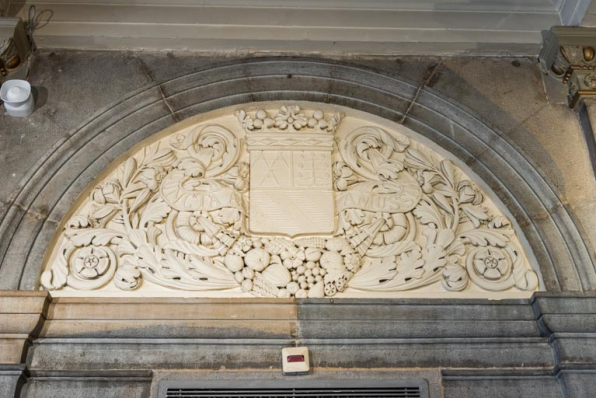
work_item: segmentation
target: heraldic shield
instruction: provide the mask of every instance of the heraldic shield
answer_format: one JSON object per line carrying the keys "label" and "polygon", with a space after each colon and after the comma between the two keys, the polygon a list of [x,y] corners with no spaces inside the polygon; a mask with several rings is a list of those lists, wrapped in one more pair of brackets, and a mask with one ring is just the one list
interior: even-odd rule
{"label": "heraldic shield", "polygon": [[250,157],[250,208],[249,229],[254,234],[274,234],[292,237],[304,235],[331,235],[335,229],[334,195],[332,185],[332,166],[333,134],[325,133],[268,132],[248,134],[247,140]]}

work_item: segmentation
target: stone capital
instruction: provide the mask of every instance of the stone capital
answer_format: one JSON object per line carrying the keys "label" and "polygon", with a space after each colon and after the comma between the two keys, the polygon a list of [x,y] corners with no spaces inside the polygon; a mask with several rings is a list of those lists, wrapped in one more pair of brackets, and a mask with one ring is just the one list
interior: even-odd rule
{"label": "stone capital", "polygon": [[567,94],[569,105],[572,109],[582,100],[596,96],[596,28],[554,26],[544,35],[544,44],[539,57],[540,64],[544,73],[554,79],[567,86]]}

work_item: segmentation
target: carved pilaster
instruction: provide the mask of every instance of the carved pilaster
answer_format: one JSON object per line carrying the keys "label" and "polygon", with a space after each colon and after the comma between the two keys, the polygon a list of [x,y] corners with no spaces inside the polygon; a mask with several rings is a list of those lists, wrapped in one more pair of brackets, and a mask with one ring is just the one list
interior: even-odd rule
{"label": "carved pilaster", "polygon": [[567,86],[569,106],[573,109],[581,100],[591,97],[596,97],[596,28],[569,27],[555,26],[545,35],[543,48],[539,57],[541,66],[545,74]]}

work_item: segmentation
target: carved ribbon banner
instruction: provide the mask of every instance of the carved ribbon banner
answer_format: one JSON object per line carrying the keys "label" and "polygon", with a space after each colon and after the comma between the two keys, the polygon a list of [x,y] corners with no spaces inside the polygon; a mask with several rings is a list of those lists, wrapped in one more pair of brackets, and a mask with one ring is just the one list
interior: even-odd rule
{"label": "carved ribbon banner", "polygon": [[110,176],[92,189],[88,200],[67,220],[41,279],[43,288],[53,291],[126,291],[144,288],[149,296],[153,285],[185,291],[217,291],[266,297],[316,298],[360,294],[391,294],[425,288],[435,292],[494,292],[535,291],[540,283],[522,250],[509,219],[499,212],[482,191],[449,160],[441,157],[402,134],[373,125],[352,128],[345,115],[338,111],[302,110],[298,105],[284,105],[277,109],[237,110],[233,124],[201,124],[146,146],[122,163]]}
{"label": "carved ribbon banner", "polygon": [[420,199],[419,188],[413,192],[405,192],[407,188],[402,186],[395,189],[399,192],[391,193],[370,193],[356,190],[337,193],[337,206],[339,211],[350,209],[359,209],[374,212],[405,213],[413,209]]}

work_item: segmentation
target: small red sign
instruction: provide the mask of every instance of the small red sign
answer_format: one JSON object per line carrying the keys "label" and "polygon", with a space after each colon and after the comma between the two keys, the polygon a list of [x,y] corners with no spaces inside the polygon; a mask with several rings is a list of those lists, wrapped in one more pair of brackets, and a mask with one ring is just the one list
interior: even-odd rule
{"label": "small red sign", "polygon": [[288,356],[287,357],[287,361],[288,363],[297,362],[304,362],[305,358],[304,359],[304,355],[290,355]]}

